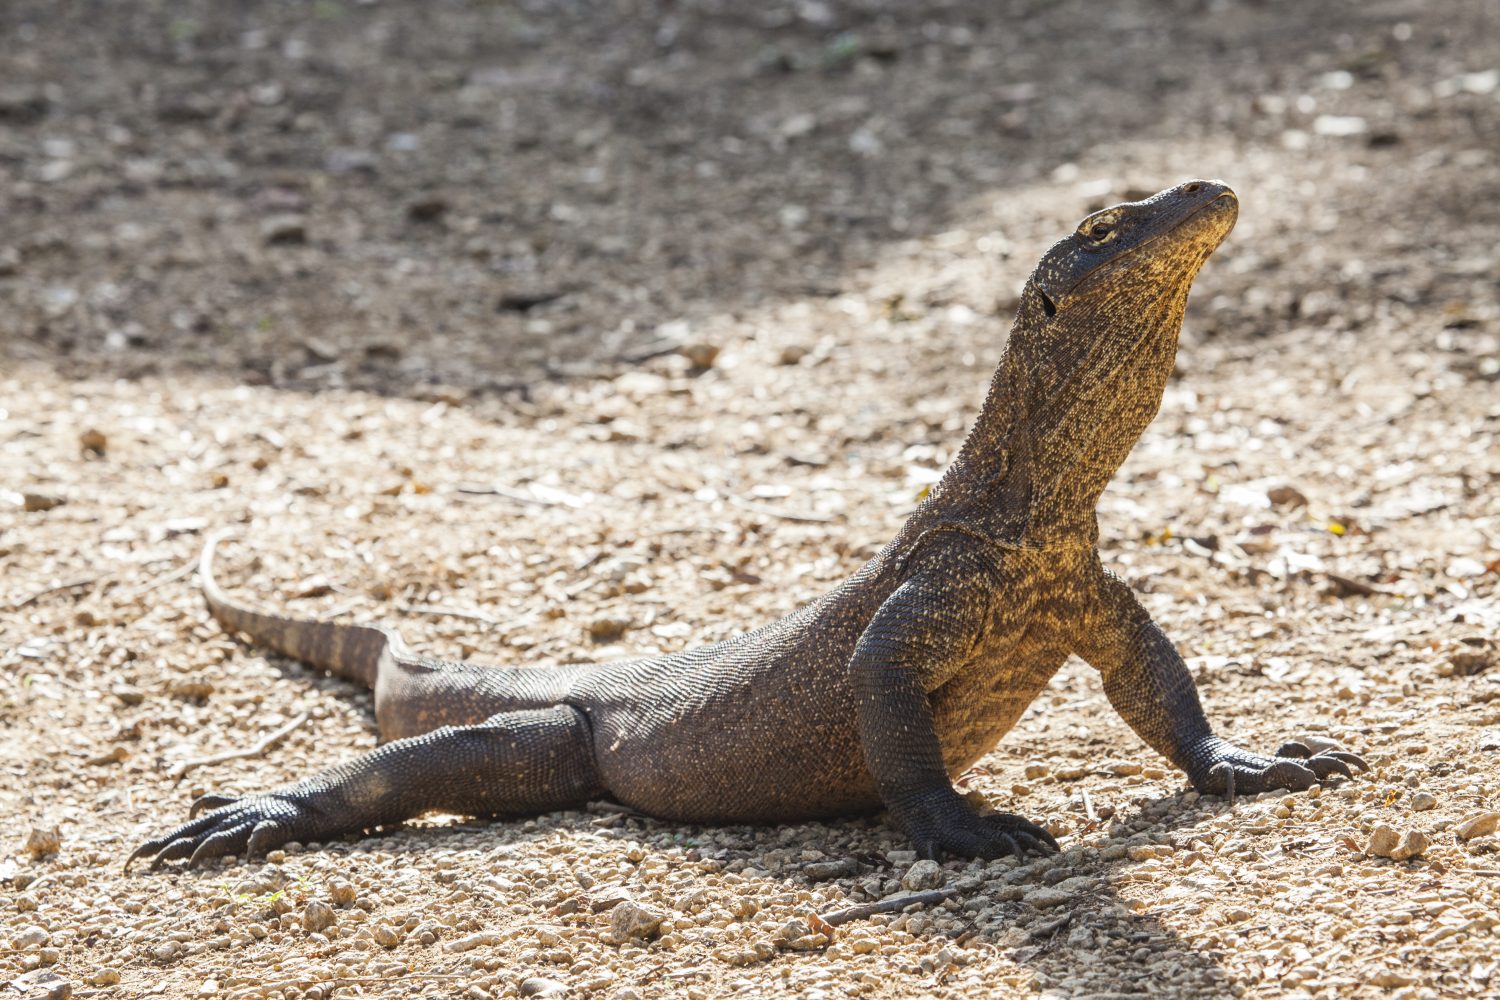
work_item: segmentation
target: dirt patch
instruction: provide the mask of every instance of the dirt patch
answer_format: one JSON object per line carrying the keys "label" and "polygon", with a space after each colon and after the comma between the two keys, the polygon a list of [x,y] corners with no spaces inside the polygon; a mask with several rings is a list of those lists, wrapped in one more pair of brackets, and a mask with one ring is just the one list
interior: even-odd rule
{"label": "dirt patch", "polygon": [[[1498,809],[1500,504],[1500,23],[1483,3],[1292,4],[654,5],[6,3],[0,13],[0,655],[0,812],[0,980],[124,996],[536,995],[554,987],[600,996],[835,995],[1474,995],[1495,991],[1500,839],[1463,824]],[[949,903],[849,923],[821,942],[808,915],[891,896],[911,872],[902,837],[877,819],[759,829],[681,827],[595,809],[487,825],[436,817],[387,835],[192,873],[119,875],[129,848],[180,819],[199,790],[262,790],[370,747],[370,700],[348,686],[240,646],[207,621],[187,570],[206,530],[236,527],[222,570],[233,591],[297,612],[396,621],[419,649],[504,663],[609,658],[703,643],[752,627],[821,593],[881,545],[957,448],[998,358],[1019,285],[1041,251],[1088,209],[1193,176],[1223,176],[1241,193],[1241,224],[1196,283],[1176,379],[1154,424],[1101,506],[1104,559],[1133,582],[1191,662],[1219,730],[1260,749],[1311,734],[1365,753],[1374,773],[1315,793],[1200,800],[1115,717],[1089,668],[1071,663],[968,784],[1005,808],[1053,823],[1066,851],[1044,862],[949,863],[936,878],[961,889]],[[267,753],[166,776],[174,763],[252,745],[308,714]],[[1364,854],[1379,825],[1431,840],[1411,861]]]}

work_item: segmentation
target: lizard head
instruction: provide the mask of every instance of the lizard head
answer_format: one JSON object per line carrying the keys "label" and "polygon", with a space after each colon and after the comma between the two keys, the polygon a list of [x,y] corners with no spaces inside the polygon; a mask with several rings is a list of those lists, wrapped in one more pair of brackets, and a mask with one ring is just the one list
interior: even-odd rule
{"label": "lizard head", "polygon": [[1168,282],[1185,286],[1232,229],[1237,217],[1238,201],[1233,191],[1221,181],[1192,180],[1145,199],[1105,208],[1086,217],[1073,233],[1047,250],[1027,285],[1038,300],[1036,304],[1047,318],[1059,316],[1079,302],[1098,297],[1097,293],[1131,285],[1158,286]]}
{"label": "lizard head", "polygon": [[1172,371],[1189,289],[1199,270],[1233,227],[1239,210],[1236,195],[1221,182],[1194,179],[1149,198],[1094,212],[1045,254],[1023,290],[1020,310],[995,385],[1005,389],[1001,435],[1011,443],[1005,480],[1012,507],[1025,506],[1027,530],[1040,538],[1050,531],[1065,537],[1081,520],[1090,519],[1098,498],[1157,412]]}

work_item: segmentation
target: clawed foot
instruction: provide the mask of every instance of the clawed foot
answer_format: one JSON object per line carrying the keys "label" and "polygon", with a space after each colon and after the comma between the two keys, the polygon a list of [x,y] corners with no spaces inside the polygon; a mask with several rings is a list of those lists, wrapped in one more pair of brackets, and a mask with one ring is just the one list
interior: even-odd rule
{"label": "clawed foot", "polygon": [[210,794],[198,798],[189,809],[190,820],[165,836],[144,843],[133,852],[125,863],[125,872],[139,858],[151,856],[150,870],[155,871],[165,862],[187,858],[189,869],[209,859],[230,855],[239,855],[246,859],[296,839],[319,839],[318,811],[294,791],[288,789],[238,798]]}
{"label": "clawed foot", "polygon": [[943,854],[990,859],[1010,855],[1022,860],[1029,853],[1042,855],[1058,851],[1057,842],[1049,832],[1019,816],[1003,813],[979,816],[958,793],[948,790],[927,795],[908,804],[897,812],[898,819],[911,836],[919,858],[936,860]]}
{"label": "clawed foot", "polygon": [[1194,779],[1194,786],[1202,793],[1223,795],[1232,802],[1237,794],[1252,794],[1277,789],[1301,791],[1336,774],[1349,778],[1355,777],[1351,767],[1369,771],[1369,765],[1358,755],[1346,751],[1331,749],[1316,753],[1303,742],[1290,742],[1283,745],[1272,758],[1242,750],[1224,741],[1215,739],[1196,754],[1206,760],[1193,771],[1205,777]]}

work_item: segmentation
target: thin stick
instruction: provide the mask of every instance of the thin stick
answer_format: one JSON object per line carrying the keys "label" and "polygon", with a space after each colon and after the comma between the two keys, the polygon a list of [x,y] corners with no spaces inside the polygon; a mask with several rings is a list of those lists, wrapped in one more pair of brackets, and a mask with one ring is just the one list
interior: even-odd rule
{"label": "thin stick", "polygon": [[128,592],[124,596],[133,599],[142,596],[158,587],[191,575],[196,571],[198,563],[196,553],[188,562],[174,570]]}
{"label": "thin stick", "polygon": [[245,749],[227,751],[217,754],[180,762],[168,769],[168,776],[179,780],[189,771],[198,767],[226,762],[232,760],[259,756],[296,729],[307,722],[311,716],[307,713],[303,713],[281,728],[267,735],[254,745]]}
{"label": "thin stick", "polygon": [[496,485],[461,485],[455,491],[459,493],[473,495],[492,495],[528,506],[549,507],[558,505],[557,501],[545,500],[523,492]]}
{"label": "thin stick", "polygon": [[761,504],[740,498],[731,496],[727,498],[731,504],[751,512],[798,522],[828,523],[834,520],[833,516],[811,513],[801,513]]}
{"label": "thin stick", "polygon": [[874,902],[857,905],[821,915],[820,919],[825,923],[834,926],[879,914],[901,910],[911,905],[940,903],[959,894],[955,887],[940,889],[890,897]]}
{"label": "thin stick", "polygon": [[12,604],[9,610],[19,610],[26,607],[42,598],[55,593],[71,590],[88,586],[98,582],[99,577],[80,578],[70,582],[60,584],[40,590],[21,600]]}
{"label": "thin stick", "polygon": [[400,611],[406,613],[454,617],[479,621],[491,625],[500,624],[497,620],[489,615],[477,610],[468,610],[441,605],[415,604],[400,603],[395,606]]}

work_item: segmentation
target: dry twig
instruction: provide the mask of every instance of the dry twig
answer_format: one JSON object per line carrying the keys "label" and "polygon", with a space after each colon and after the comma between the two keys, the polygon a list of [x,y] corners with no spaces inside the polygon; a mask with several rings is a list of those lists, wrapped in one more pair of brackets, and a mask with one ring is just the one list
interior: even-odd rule
{"label": "dry twig", "polygon": [[262,738],[259,742],[248,748],[230,751],[180,762],[168,769],[168,776],[174,779],[180,779],[189,771],[201,766],[221,763],[236,759],[250,758],[261,755],[293,731],[308,721],[311,716],[307,713],[302,713],[286,725]]}
{"label": "dry twig", "polygon": [[919,892],[890,897],[870,903],[861,904],[824,914],[819,917],[824,923],[835,926],[855,920],[867,918],[874,915],[902,910],[909,906],[919,904],[928,905],[942,902],[957,895],[959,891],[955,886],[941,889]]}

